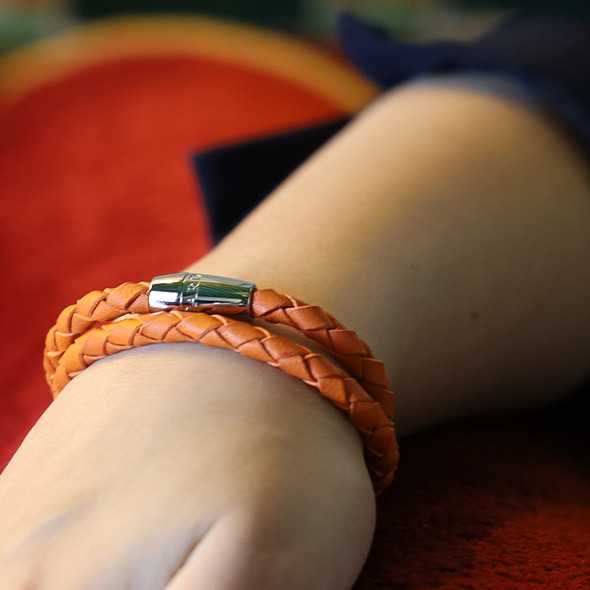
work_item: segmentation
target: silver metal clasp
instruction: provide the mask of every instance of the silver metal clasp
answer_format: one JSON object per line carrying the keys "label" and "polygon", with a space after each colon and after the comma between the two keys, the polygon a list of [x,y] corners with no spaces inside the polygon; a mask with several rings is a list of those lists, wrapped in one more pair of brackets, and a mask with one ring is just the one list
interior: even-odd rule
{"label": "silver metal clasp", "polygon": [[250,311],[252,293],[255,287],[252,283],[236,279],[195,273],[178,273],[167,275],[157,276],[152,280],[148,292],[148,303],[151,311],[178,309],[184,311],[215,311],[221,313],[226,310],[234,313],[239,310]]}

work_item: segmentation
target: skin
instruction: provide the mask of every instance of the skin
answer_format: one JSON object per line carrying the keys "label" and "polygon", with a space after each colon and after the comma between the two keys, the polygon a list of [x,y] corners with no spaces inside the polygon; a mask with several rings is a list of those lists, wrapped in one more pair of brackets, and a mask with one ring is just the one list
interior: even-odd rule
{"label": "skin", "polygon": [[[320,305],[365,339],[385,365],[396,396],[396,429],[401,436],[454,417],[533,406],[557,400],[586,376],[590,367],[590,181],[586,163],[566,134],[551,121],[498,98],[452,89],[412,84],[383,96],[297,171],[220,245],[192,268],[200,272],[239,277]],[[177,343],[136,349],[99,361],[71,382],[38,422],[0,478],[0,590],[271,590],[350,590],[366,558],[375,525],[375,504],[358,434],[339,411],[307,385],[261,363],[242,358],[230,351]]]}

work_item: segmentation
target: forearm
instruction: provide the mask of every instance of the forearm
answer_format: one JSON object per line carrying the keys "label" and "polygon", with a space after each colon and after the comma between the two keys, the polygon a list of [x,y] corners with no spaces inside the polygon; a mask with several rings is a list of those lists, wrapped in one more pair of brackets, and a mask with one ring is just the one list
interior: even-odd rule
{"label": "forearm", "polygon": [[396,395],[396,426],[403,433],[460,413],[531,404],[531,397],[551,399],[586,375],[590,350],[590,182],[585,163],[564,136],[539,117],[515,105],[488,96],[441,89],[410,86],[380,99],[290,178],[213,252],[194,265],[194,270],[244,278],[320,305],[361,335],[371,345],[376,357],[384,360]]}
{"label": "forearm", "polygon": [[[463,413],[524,405],[555,397],[581,379],[587,371],[590,348],[590,311],[586,303],[590,292],[590,185],[585,163],[566,139],[546,122],[517,106],[488,96],[420,86],[411,86],[382,97],[295,173],[217,248],[191,268],[197,271],[246,279],[321,306],[369,342],[376,357],[384,361],[396,398],[396,429],[402,434]],[[111,383],[111,390],[125,390],[139,385],[162,396],[175,389],[172,376],[163,389],[146,379],[141,371],[129,371],[125,384],[110,370],[108,359],[97,364],[89,374],[98,383]],[[231,392],[238,389],[229,372],[220,377]],[[229,369],[237,355],[221,350]],[[169,362],[155,368],[171,374],[176,370]],[[264,383],[258,363],[250,362],[251,370]],[[326,414],[339,415],[326,401]],[[189,360],[178,355],[178,369]],[[202,376],[215,381],[216,372]],[[92,379],[85,384],[93,391]]]}
{"label": "forearm", "polygon": [[[590,309],[590,191],[585,164],[566,139],[528,111],[490,97],[412,86],[383,98],[312,158],[222,244],[193,267],[197,271],[246,279],[322,306],[363,337],[386,366],[396,397],[396,428],[401,434],[468,412],[527,405],[555,397],[584,376],[588,368]],[[188,588],[351,588],[369,551],[375,520],[375,501],[359,435],[339,410],[302,381],[230,351],[189,344],[167,344],[135,349],[101,360],[73,379],[34,427],[0,478],[0,587],[42,586],[50,588],[127,585],[181,576]]]}

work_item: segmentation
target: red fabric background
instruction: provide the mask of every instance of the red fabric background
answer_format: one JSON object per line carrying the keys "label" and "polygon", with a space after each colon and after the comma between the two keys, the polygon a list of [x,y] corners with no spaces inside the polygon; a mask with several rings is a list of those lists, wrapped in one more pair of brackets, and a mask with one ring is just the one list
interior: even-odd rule
{"label": "red fabric background", "polygon": [[[1,300],[0,464],[5,465],[30,427],[51,401],[41,368],[44,335],[61,309],[87,291],[177,270],[198,258],[210,247],[207,220],[189,162],[191,152],[219,143],[258,136],[344,114],[312,92],[242,66],[187,57],[154,57],[101,64],[33,91],[15,103],[0,110]],[[541,423],[507,419],[452,425],[401,441],[402,460],[394,484],[379,500],[379,522],[373,550],[355,589],[573,589],[590,588],[590,441],[584,430],[562,428],[548,429]]]}
{"label": "red fabric background", "polygon": [[[39,361],[46,333],[62,309],[90,290],[115,285],[125,281],[149,280],[152,276],[181,269],[204,254],[210,246],[207,219],[191,169],[190,154],[208,146],[290,128],[343,114],[316,94],[254,70],[222,62],[182,57],[153,57],[113,62],[89,68],[63,80],[39,88],[0,112],[0,142],[1,264],[4,288],[0,290],[2,355],[0,361],[4,395],[0,396],[0,465],[8,460],[27,431],[50,401]],[[20,311],[26,305],[27,314],[10,312],[15,303]]]}

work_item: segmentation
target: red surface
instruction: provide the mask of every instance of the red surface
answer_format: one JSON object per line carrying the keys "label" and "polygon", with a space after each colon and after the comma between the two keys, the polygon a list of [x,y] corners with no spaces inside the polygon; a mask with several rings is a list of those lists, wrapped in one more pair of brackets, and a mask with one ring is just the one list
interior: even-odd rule
{"label": "red surface", "polygon": [[[0,113],[0,231],[3,286],[0,290],[1,329],[0,465],[7,462],[30,427],[50,402],[41,367],[44,336],[62,309],[91,289],[114,286],[126,280],[149,280],[153,275],[176,271],[200,257],[210,246],[207,222],[189,159],[192,152],[214,144],[258,136],[343,114],[336,106],[307,90],[246,67],[208,60],[180,57],[155,57],[113,62],[90,68],[68,78],[39,88]],[[28,307],[26,315],[11,313],[10,306]]]}
{"label": "red surface", "polygon": [[[36,90],[0,113],[0,156],[1,324],[0,464],[5,463],[50,401],[41,366],[44,335],[62,308],[89,290],[177,270],[196,259],[209,248],[207,223],[188,159],[191,152],[212,144],[256,136],[339,115],[338,108],[301,89],[243,67],[187,58],[149,58],[101,65]],[[442,428],[401,441],[402,458],[395,482],[379,499],[379,523],[373,549],[355,590],[494,589],[521,590],[590,588],[590,442],[586,433],[561,427],[550,431],[516,421],[490,421]]]}
{"label": "red surface", "polygon": [[378,526],[371,553],[355,590],[431,590],[581,590],[590,588],[590,439],[583,429],[564,427],[546,428],[544,422],[507,419],[477,420],[451,425],[400,441],[400,465],[393,484],[385,491],[378,504]]}

